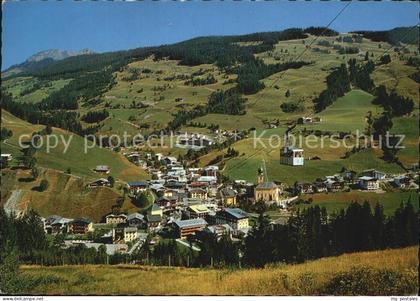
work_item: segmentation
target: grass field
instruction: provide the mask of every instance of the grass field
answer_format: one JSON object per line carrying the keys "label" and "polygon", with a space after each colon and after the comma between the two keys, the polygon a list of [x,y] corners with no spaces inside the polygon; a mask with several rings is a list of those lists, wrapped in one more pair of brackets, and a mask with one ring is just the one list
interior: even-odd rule
{"label": "grass field", "polygon": [[[42,169],[36,181],[29,181],[31,176],[29,171],[15,170],[2,172],[1,199],[0,205],[4,205],[13,190],[20,189],[22,193],[17,205],[20,210],[24,211],[30,209],[35,209],[42,216],[46,217],[50,215],[60,215],[70,218],[83,217],[87,217],[91,219],[95,222],[99,222],[106,214],[110,213],[112,208],[120,194],[117,190],[106,187],[88,188],[84,180],[76,176],[70,175],[51,169]],[[43,178],[47,180],[49,184],[47,190],[40,192],[36,190]]]}
{"label": "grass field", "polygon": [[[233,146],[241,155],[226,162],[224,173],[233,179],[242,179],[255,182],[256,176],[256,170],[265,163],[269,180],[283,181],[288,184],[292,184],[296,181],[313,181],[317,178],[332,175],[340,171],[343,166],[359,172],[365,169],[374,168],[387,172],[403,172],[401,168],[395,164],[390,164],[380,159],[382,152],[377,149],[363,150],[345,159],[341,159],[346,152],[353,147],[345,147],[354,145],[354,140],[346,140],[346,145],[340,141],[340,145],[336,147],[334,141],[329,138],[325,138],[322,145],[320,139],[316,144],[307,142],[302,144],[304,151],[305,162],[304,166],[288,166],[279,164],[280,148],[284,143],[283,138],[285,131],[285,126],[274,129],[258,130],[255,134],[251,134],[249,139],[245,139],[234,143]],[[298,134],[304,127],[309,128],[325,130],[333,132],[342,131],[349,131],[353,133],[357,130],[363,132],[365,125],[364,117],[368,111],[379,112],[379,108],[371,104],[372,96],[362,91],[354,90],[342,97],[320,114],[323,120],[321,124],[299,126],[293,133]],[[412,132],[413,119],[402,119],[401,122],[407,131]],[[207,162],[220,153],[203,156],[203,161]],[[413,133],[411,137],[411,155],[414,151],[414,138]],[[316,156],[322,160],[307,160]]]}
{"label": "grass field", "polygon": [[[85,154],[85,141],[82,137],[60,129],[54,128],[52,133],[59,136],[57,147],[53,148],[48,152],[45,145],[37,151],[35,156],[39,166],[49,168],[65,171],[69,168],[73,174],[90,179],[98,178],[104,176],[92,171],[98,165],[108,165],[111,170],[110,175],[125,181],[145,179],[149,177],[143,170],[129,162],[124,156],[118,153],[102,148],[96,146],[90,149]],[[18,118],[3,110],[2,111],[2,126],[12,130],[13,136],[5,142],[1,143],[2,152],[7,153],[12,153],[15,159],[20,155],[19,137],[24,134],[30,135],[34,132],[42,130],[45,126],[37,125],[33,125]],[[63,141],[70,142],[68,149],[65,152],[65,143]],[[47,137],[44,136],[44,143]]]}
{"label": "grass field", "polygon": [[318,124],[308,125],[300,125],[309,129],[316,129],[330,131],[341,131],[354,132],[358,130],[362,133],[366,127],[365,117],[370,110],[375,116],[381,113],[382,111],[381,107],[372,104],[371,102],[374,97],[370,94],[360,90],[353,90],[344,96],[338,99],[330,106],[320,113],[315,115],[322,118],[322,122]]}
{"label": "grass field", "polygon": [[[36,278],[55,279],[48,284],[47,280],[37,287],[33,287],[25,294],[58,295],[238,295],[309,295],[332,294],[347,295],[351,294],[370,295],[413,295],[417,293],[418,287],[418,246],[409,248],[348,254],[335,257],[326,258],[295,265],[282,265],[267,267],[263,269],[244,269],[240,270],[218,269],[196,269],[123,265],[111,266],[97,265],[48,267],[32,266],[23,266],[21,270],[23,275]],[[337,281],[337,274],[354,280],[345,286],[335,287],[331,285]],[[378,276],[387,277],[391,272],[392,278],[387,278],[387,284],[378,280]],[[355,271],[366,276],[359,279],[353,279]]]}
{"label": "grass field", "polygon": [[51,86],[47,87],[43,86],[39,89],[27,94],[21,95],[21,94],[25,89],[29,89],[39,81],[35,78],[29,77],[16,77],[8,80],[4,82],[4,86],[12,95],[16,99],[23,102],[38,102],[45,98],[52,93],[62,88],[71,81],[68,79],[63,79],[51,81]]}
{"label": "grass field", "polygon": [[397,152],[397,155],[401,162],[407,166],[405,167],[411,167],[411,164],[418,163],[419,157],[419,115],[415,115],[410,117],[399,117],[393,119],[393,126],[391,130],[392,133],[400,135],[405,135],[404,139],[402,143],[404,147]]}
{"label": "grass field", "polygon": [[368,201],[373,209],[377,202],[383,205],[385,215],[393,215],[395,210],[398,208],[401,202],[406,202],[410,199],[416,211],[419,211],[419,205],[416,193],[415,191],[405,192],[393,192],[381,193],[358,191],[352,191],[350,192],[325,193],[310,195],[305,195],[301,198],[306,200],[312,197],[313,201],[311,204],[299,204],[297,207],[301,209],[316,205],[326,208],[329,213],[338,212],[342,209],[346,209],[352,201],[356,201],[360,203]]}

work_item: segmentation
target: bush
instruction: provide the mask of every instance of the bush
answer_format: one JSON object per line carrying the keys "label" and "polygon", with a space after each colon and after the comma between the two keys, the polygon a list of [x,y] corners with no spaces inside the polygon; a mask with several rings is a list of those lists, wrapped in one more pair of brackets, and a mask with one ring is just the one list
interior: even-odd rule
{"label": "bush", "polygon": [[389,270],[383,270],[363,268],[357,268],[350,271],[338,273],[321,289],[321,294],[332,295],[365,295],[369,296],[376,295],[384,296],[397,295],[411,295],[416,293],[417,287],[416,273],[405,273]]}
{"label": "bush", "polygon": [[42,179],[38,188],[39,191],[42,192],[48,189],[49,183],[46,179],[43,179],[43,181]]}
{"label": "bush", "polygon": [[283,112],[288,113],[299,111],[302,111],[303,108],[301,104],[300,104],[296,102],[292,101],[290,102],[286,102],[281,104],[280,107],[281,108]]}

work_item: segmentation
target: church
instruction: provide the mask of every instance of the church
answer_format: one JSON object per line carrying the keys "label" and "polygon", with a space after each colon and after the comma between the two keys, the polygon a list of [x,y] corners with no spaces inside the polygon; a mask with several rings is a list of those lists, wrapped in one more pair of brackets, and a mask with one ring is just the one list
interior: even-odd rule
{"label": "church", "polygon": [[254,192],[255,196],[255,200],[256,202],[261,201],[267,202],[274,201],[278,202],[279,201],[281,192],[282,192],[280,187],[273,182],[266,182],[262,168],[258,169],[257,181],[257,185]]}

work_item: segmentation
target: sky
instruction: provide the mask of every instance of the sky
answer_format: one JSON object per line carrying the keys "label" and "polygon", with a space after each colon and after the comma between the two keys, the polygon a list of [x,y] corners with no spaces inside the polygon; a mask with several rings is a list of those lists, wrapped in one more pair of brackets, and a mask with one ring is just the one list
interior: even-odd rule
{"label": "sky", "polygon": [[[77,50],[88,48],[97,52],[131,49],[138,47],[168,44],[199,36],[243,34],[255,32],[280,30],[293,27],[326,26],[347,3],[335,1],[322,2],[308,1],[258,1],[254,2],[242,1],[154,1],[128,2],[94,1],[33,1],[7,1],[2,4],[3,15],[2,22],[2,71],[14,64],[20,63],[39,51],[50,49]],[[383,30],[401,26],[413,26],[419,23],[419,2],[398,2],[384,1],[367,3],[358,1],[350,4],[330,27],[341,32],[357,30]]]}

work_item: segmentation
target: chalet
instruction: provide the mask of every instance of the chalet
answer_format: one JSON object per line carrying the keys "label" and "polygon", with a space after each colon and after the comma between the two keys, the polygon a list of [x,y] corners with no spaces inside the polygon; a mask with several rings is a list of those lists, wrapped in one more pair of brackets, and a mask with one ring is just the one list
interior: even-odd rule
{"label": "chalet", "polygon": [[249,214],[239,208],[226,208],[216,213],[216,224],[228,224],[235,230],[244,230],[249,228],[248,215]]}
{"label": "chalet", "polygon": [[160,206],[155,203],[154,202],[150,210],[150,215],[154,216],[158,216],[162,217],[163,216],[163,212]]}
{"label": "chalet", "polygon": [[189,190],[189,196],[190,198],[201,199],[207,199],[208,195],[207,196],[207,191],[203,189],[197,188],[195,189],[193,189]]}
{"label": "chalet", "polygon": [[359,184],[361,189],[368,190],[375,190],[379,189],[379,181],[376,179],[372,177],[364,176],[360,177],[359,178]]}
{"label": "chalet", "polygon": [[157,228],[160,227],[162,221],[162,217],[159,215],[155,215],[147,214],[146,219],[147,226],[149,230],[152,230]]}
{"label": "chalet", "polygon": [[106,224],[125,224],[127,221],[127,215],[123,214],[110,214],[105,217],[106,220]]}
{"label": "chalet", "polygon": [[184,239],[188,236],[191,235],[195,235],[195,233],[202,230],[207,226],[207,222],[203,219],[202,218],[198,218],[196,219],[182,220],[178,220],[174,222],[174,226],[179,238]]}
{"label": "chalet", "polygon": [[338,192],[343,190],[344,188],[344,182],[342,181],[335,181],[331,180],[333,181],[327,181],[325,182],[327,186],[328,190],[328,191],[333,192]]}
{"label": "chalet", "polygon": [[199,188],[208,187],[208,183],[204,182],[191,182],[189,185],[189,187],[194,188]]}
{"label": "chalet", "polygon": [[169,165],[176,164],[177,162],[177,158],[168,156],[169,157],[166,157],[160,160],[160,162],[164,165]]}
{"label": "chalet", "polygon": [[297,123],[300,124],[305,124],[312,123],[312,119],[313,118],[304,116],[299,118],[298,119]]}
{"label": "chalet", "polygon": [[364,170],[361,174],[361,176],[364,176],[373,178],[377,180],[381,180],[385,179],[386,175],[385,173],[378,171],[374,169],[370,169],[368,170]]}
{"label": "chalet", "polygon": [[236,205],[236,193],[233,189],[229,188],[224,188],[219,191],[220,198],[222,202],[223,205],[227,206]]}
{"label": "chalet", "polygon": [[296,192],[300,194],[310,194],[314,193],[314,187],[311,183],[307,182],[298,182],[296,185]]}
{"label": "chalet", "polygon": [[180,189],[185,188],[185,183],[180,182],[175,180],[169,180],[167,181],[166,182],[164,186],[167,188],[174,189]]}
{"label": "chalet", "polygon": [[153,178],[160,179],[162,176],[162,171],[158,170],[151,170],[151,175],[152,173]]}
{"label": "chalet", "polygon": [[339,174],[342,179],[348,183],[353,183],[356,178],[357,173],[354,171],[345,169]]}
{"label": "chalet", "polygon": [[223,237],[225,235],[231,235],[232,232],[234,232],[233,228],[228,224],[223,224],[217,225],[218,224],[210,226],[209,226],[201,231],[204,231],[210,233],[213,235],[215,235],[217,239],[219,239]]}
{"label": "chalet", "polygon": [[162,207],[166,210],[170,209],[174,209],[177,207],[178,201],[178,197],[165,197],[163,196],[154,201],[156,202],[155,203]]}
{"label": "chalet", "polygon": [[135,181],[133,182],[129,182],[127,183],[129,191],[133,193],[137,193],[146,191],[148,189],[149,185],[146,181]]}
{"label": "chalet", "polygon": [[177,190],[169,189],[165,189],[163,192],[163,197],[166,197],[171,198],[176,197],[177,199],[178,195],[178,191]]}
{"label": "chalet", "polygon": [[213,166],[207,166],[204,170],[206,176],[217,177],[217,174],[219,170],[219,167],[217,166],[211,165]]}
{"label": "chalet", "polygon": [[411,182],[409,177],[405,176],[398,176],[393,179],[393,184],[397,187],[402,189],[406,189],[409,188]]}
{"label": "chalet", "polygon": [[321,123],[322,122],[322,118],[318,116],[316,116],[312,118],[312,123]]}
{"label": "chalet", "polygon": [[126,154],[128,155],[126,156],[131,162],[138,163],[140,159],[140,154],[138,152],[134,152],[130,154]]}
{"label": "chalet", "polygon": [[139,234],[136,227],[125,227],[123,228],[113,228],[112,231],[112,240],[114,244],[117,244],[131,242],[135,240],[139,237]]}
{"label": "chalet", "polygon": [[281,149],[280,154],[280,163],[282,164],[294,166],[303,166],[304,164],[303,149],[297,148],[295,148],[291,146],[286,146]]}
{"label": "chalet", "polygon": [[131,227],[137,227],[141,226],[144,222],[144,215],[143,215],[139,213],[133,213],[127,216],[128,225]]}
{"label": "chalet", "polygon": [[110,171],[109,167],[106,165],[99,165],[95,167],[94,171],[100,173],[108,174]]}
{"label": "chalet", "polygon": [[85,234],[88,232],[92,232],[93,230],[93,224],[91,220],[87,218],[78,218],[68,223],[68,232],[74,234]]}
{"label": "chalet", "polygon": [[199,204],[197,205],[192,205],[188,207],[186,211],[189,218],[206,218],[210,211],[209,210],[206,206]]}
{"label": "chalet", "polygon": [[214,176],[199,176],[201,177],[197,178],[197,182],[207,183],[209,185],[213,185],[217,183],[217,178]]}
{"label": "chalet", "polygon": [[103,178],[98,178],[100,179],[97,179],[89,184],[89,187],[101,187],[110,186],[110,182],[107,179]]}
{"label": "chalet", "polygon": [[326,183],[319,181],[318,181],[314,183],[313,188],[314,186],[314,191],[318,193],[320,193],[327,192],[328,190]]}
{"label": "chalet", "polygon": [[155,160],[160,161],[163,157],[164,156],[160,153],[156,153],[154,157]]}
{"label": "chalet", "polygon": [[180,148],[181,147],[202,148],[210,145],[214,142],[205,136],[206,135],[194,134],[190,135],[186,133],[177,137],[177,144]]}
{"label": "chalet", "polygon": [[138,232],[136,227],[125,227],[123,231],[124,237],[124,242],[131,242],[137,239],[138,237]]}
{"label": "chalet", "polygon": [[3,160],[7,161],[11,161],[13,158],[12,154],[6,153],[8,154],[1,154],[1,158],[2,162]]}
{"label": "chalet", "polygon": [[67,230],[68,225],[72,220],[73,219],[64,218],[60,216],[54,215],[47,217],[44,221],[44,231],[48,234],[58,234],[65,233]]}

